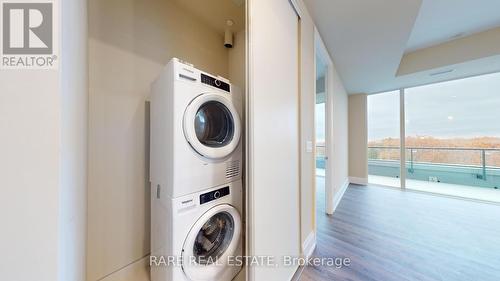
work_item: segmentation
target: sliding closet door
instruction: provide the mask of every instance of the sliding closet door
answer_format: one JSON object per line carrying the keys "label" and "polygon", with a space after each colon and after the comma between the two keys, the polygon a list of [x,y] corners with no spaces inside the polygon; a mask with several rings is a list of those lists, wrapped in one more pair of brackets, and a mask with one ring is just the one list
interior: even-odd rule
{"label": "sliding closet door", "polygon": [[[249,0],[249,53],[248,140],[249,145],[248,150],[249,168],[248,172],[249,210],[249,255],[274,256],[276,262],[281,263],[284,256],[300,256],[299,179],[299,138],[298,75],[298,44],[299,40],[298,17],[288,0]],[[249,280],[272,280],[281,281],[290,280],[297,266],[256,266],[249,268]]]}

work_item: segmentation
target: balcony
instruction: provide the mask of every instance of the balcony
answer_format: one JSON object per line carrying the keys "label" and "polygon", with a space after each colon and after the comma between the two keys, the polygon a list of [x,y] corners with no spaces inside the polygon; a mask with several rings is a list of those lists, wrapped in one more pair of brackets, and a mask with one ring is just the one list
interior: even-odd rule
{"label": "balcony", "polygon": [[325,164],[326,157],[326,149],[324,140],[321,140],[316,143],[316,176],[319,176],[324,177],[325,175],[326,162]]}
{"label": "balcony", "polygon": [[[500,149],[478,148],[432,147],[411,147],[406,149],[406,187],[410,189],[481,200],[488,201],[500,202],[500,154]],[[399,155],[400,147],[368,146],[368,164],[369,182],[392,186],[399,186],[400,166]]]}

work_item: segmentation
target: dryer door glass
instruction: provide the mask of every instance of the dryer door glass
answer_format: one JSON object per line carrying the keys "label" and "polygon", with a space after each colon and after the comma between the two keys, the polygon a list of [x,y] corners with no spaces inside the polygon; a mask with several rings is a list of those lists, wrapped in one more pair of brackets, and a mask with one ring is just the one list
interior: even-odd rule
{"label": "dryer door glass", "polygon": [[217,261],[224,253],[232,241],[234,232],[234,221],[232,216],[227,212],[219,212],[211,217],[201,228],[197,234],[193,248],[193,253],[197,263],[205,265],[211,264]]}
{"label": "dryer door glass", "polygon": [[217,101],[208,101],[200,106],[196,114],[194,121],[196,137],[203,145],[214,148],[225,146],[232,141],[234,133],[234,121],[230,110],[223,104]]}

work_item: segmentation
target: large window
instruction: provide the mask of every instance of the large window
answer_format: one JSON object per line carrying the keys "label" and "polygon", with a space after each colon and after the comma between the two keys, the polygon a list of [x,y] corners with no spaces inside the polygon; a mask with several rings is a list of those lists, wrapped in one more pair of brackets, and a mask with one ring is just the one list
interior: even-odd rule
{"label": "large window", "polygon": [[395,91],[368,96],[368,160],[369,182],[372,183],[400,187],[400,146],[399,91]]}
{"label": "large window", "polygon": [[[500,158],[500,74],[498,73],[417,87],[404,89],[404,115],[405,138],[403,143],[405,151],[404,175],[406,179],[402,186],[406,188],[491,201],[500,201]],[[399,129],[402,124],[398,121],[400,112],[397,106],[401,97],[399,91],[368,96],[368,119],[369,131],[368,154],[369,174],[372,179],[379,179],[375,183],[389,183],[399,176],[399,148]]]}
{"label": "large window", "polygon": [[500,182],[500,115],[500,73],[475,77],[413,88],[405,89],[406,127],[407,175],[407,188],[421,189],[422,184],[418,181],[425,181],[433,183],[447,183],[446,187],[458,189],[457,185],[471,186],[489,188],[500,188]]}

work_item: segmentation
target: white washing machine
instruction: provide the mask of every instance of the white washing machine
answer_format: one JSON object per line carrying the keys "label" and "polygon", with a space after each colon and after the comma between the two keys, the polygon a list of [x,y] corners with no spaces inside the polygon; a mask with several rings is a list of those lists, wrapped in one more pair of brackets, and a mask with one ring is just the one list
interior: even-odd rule
{"label": "white washing machine", "polygon": [[242,208],[242,185],[240,180],[203,191],[175,198],[168,200],[165,206],[164,200],[160,200],[161,194],[152,193],[152,225],[151,256],[150,261],[154,260],[151,267],[151,275],[152,281],[231,281],[241,269],[238,259],[242,254],[242,236],[243,230],[241,214]]}
{"label": "white washing machine", "polygon": [[242,126],[239,113],[236,105],[235,90],[227,79],[209,74],[195,68],[191,65],[174,58],[168,63],[152,86],[150,113],[151,123],[151,156],[150,179],[152,183],[160,186],[169,197],[177,197],[241,179],[242,161],[242,149],[241,140]]}

